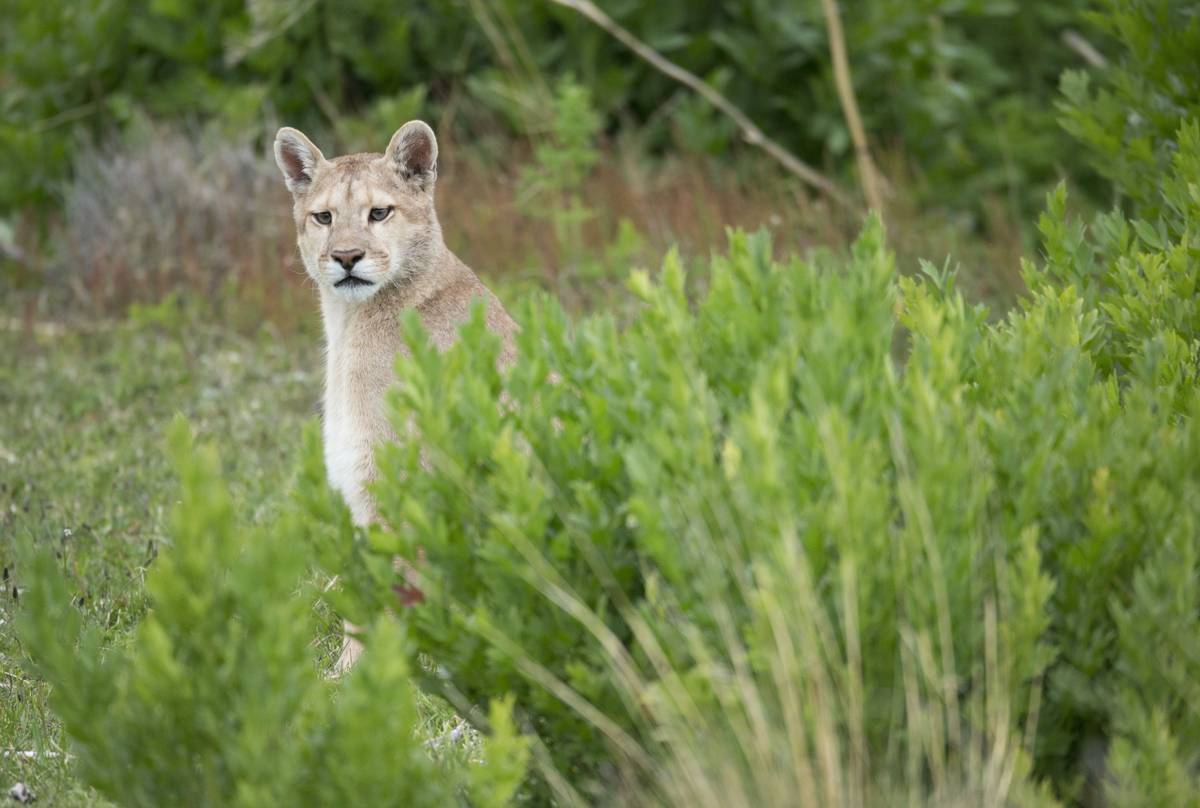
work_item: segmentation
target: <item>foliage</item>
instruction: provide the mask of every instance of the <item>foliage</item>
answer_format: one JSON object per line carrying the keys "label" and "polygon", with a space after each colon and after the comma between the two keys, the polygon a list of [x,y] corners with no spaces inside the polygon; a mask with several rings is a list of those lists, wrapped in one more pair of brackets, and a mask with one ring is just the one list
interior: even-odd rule
{"label": "foliage", "polygon": [[502,743],[486,747],[483,771],[444,769],[430,757],[414,730],[418,719],[403,633],[393,620],[375,625],[372,657],[337,685],[323,679],[309,652],[311,636],[306,618],[316,594],[312,585],[296,586],[306,576],[307,558],[292,546],[285,518],[275,530],[240,526],[214,449],[194,447],[186,422],[178,418],[170,433],[171,454],[182,481],[182,499],[172,518],[173,550],[160,556],[145,583],[152,607],[137,627],[129,647],[103,648],[98,627],[84,627],[53,555],[43,551],[32,558],[28,582],[31,602],[17,627],[38,671],[53,687],[53,704],[71,739],[81,777],[110,799],[122,805],[203,804],[261,805],[285,804],[341,805],[360,800],[373,805],[445,805],[469,785],[480,805],[503,805],[521,778],[525,749],[510,729],[508,709],[501,703],[490,714]]}
{"label": "foliage", "polygon": [[[105,644],[122,643],[147,610],[144,575],[170,537],[166,517],[178,490],[160,441],[173,414],[184,412],[203,441],[219,441],[226,447],[223,473],[248,519],[273,519],[299,447],[300,426],[310,418],[319,372],[307,355],[269,329],[244,337],[175,303],[135,309],[132,319],[120,324],[96,324],[82,332],[57,324],[37,324],[32,334],[21,333],[19,322],[5,321],[0,336],[0,561],[4,583],[0,596],[0,732],[6,749],[37,753],[34,760],[0,756],[0,782],[27,782],[41,802],[63,807],[92,804],[96,796],[78,786],[60,755],[66,743],[47,703],[48,687],[22,669],[24,651],[11,628],[28,601],[28,581],[15,553],[26,542],[58,553],[81,619],[102,631]],[[321,617],[308,620],[313,637],[321,633]]]}
{"label": "foliage", "polygon": [[[989,603],[1005,617],[991,644],[1005,671],[987,685],[1020,716],[1049,657],[1040,641],[1051,584],[1040,569],[1036,522],[993,522],[988,504],[1001,479],[986,448],[987,424],[978,408],[967,406],[969,361],[982,339],[983,313],[917,284],[907,290],[904,304],[916,341],[905,373],[897,375],[890,355],[898,288],[877,226],[862,237],[847,269],[827,272],[806,264],[774,265],[765,239],[735,236],[730,257],[715,264],[708,293],[690,314],[679,263],[669,259],[661,286],[642,277],[634,284],[647,303],[641,319],[619,337],[611,318],[596,315],[572,329],[553,304],[542,302],[524,311],[520,362],[506,380],[494,367],[495,345],[477,318],[460,345],[443,355],[425,346],[411,321],[408,336],[414,349],[394,418],[415,421],[420,440],[381,451],[383,477],[407,482],[377,489],[384,520],[406,530],[372,532],[369,542],[380,553],[425,554],[421,585],[428,602],[407,612],[414,641],[448,671],[451,684],[472,700],[514,688],[519,707],[566,781],[594,788],[614,750],[636,759],[626,738],[652,746],[656,693],[675,686],[708,714],[733,696],[721,682],[735,671],[767,686],[773,612],[767,596],[790,602],[770,573],[803,556],[818,599],[797,619],[834,624],[833,646],[872,649],[837,668],[836,693],[848,686],[847,670],[861,677],[859,712],[840,716],[835,734],[860,732],[873,760],[904,737],[903,726],[924,716],[892,703],[905,675],[951,676],[965,694],[985,692],[985,615]],[[1010,725],[986,727],[981,711],[960,719],[975,731],[1011,731]],[[904,773],[883,763],[870,776],[876,785]],[[858,627],[844,623],[849,608],[862,617]],[[946,731],[962,739],[957,712]],[[745,636],[744,658],[730,644]],[[631,692],[622,677],[645,682]],[[496,409],[501,389],[510,403]]]}
{"label": "foliage", "polygon": [[[1185,804],[1200,788],[1200,742],[1193,704],[1200,661],[1190,628],[1199,600],[1196,538],[1198,483],[1194,472],[1197,444],[1197,362],[1200,357],[1200,312],[1195,291],[1200,280],[1200,253],[1195,244],[1200,199],[1200,131],[1194,121],[1182,125],[1173,138],[1178,147],[1153,196],[1143,193],[1140,208],[1157,219],[1126,218],[1120,211],[1097,217],[1091,227],[1065,218],[1063,193],[1056,194],[1042,223],[1047,260],[1043,268],[1026,267],[1027,281],[1043,295],[1055,294],[1081,314],[1072,315],[1094,372],[1110,379],[1108,389],[1062,399],[1060,405],[1094,414],[1059,425],[1041,424],[1063,453],[1051,466],[1042,465],[1054,456],[1029,455],[1033,468],[1052,472],[1040,494],[1025,501],[1053,517],[1043,539],[1060,574],[1055,606],[1062,658],[1049,677],[1050,696],[1044,716],[1043,765],[1058,776],[1073,765],[1064,753],[1087,739],[1112,739],[1113,804]],[[1122,424],[1110,410],[1117,400],[1141,419]],[[1092,500],[1086,510],[1064,508],[1063,495]],[[1071,470],[1082,465],[1096,468],[1090,482]],[[1062,379],[1066,367],[1044,367],[1044,373]]]}
{"label": "foliage", "polygon": [[[516,190],[516,204],[541,230],[547,225],[557,259],[535,271],[557,296],[569,304],[582,297],[595,305],[606,299],[611,301],[631,258],[644,251],[645,240],[635,224],[624,216],[615,223],[615,236],[599,251],[589,249],[586,226],[598,218],[598,211],[584,201],[585,190],[601,157],[597,144],[600,120],[587,89],[567,76],[555,86],[551,115],[535,146],[532,163],[521,169]],[[607,223],[595,222],[599,228]]]}
{"label": "foliage", "polygon": [[582,203],[579,192],[600,157],[595,145],[599,124],[588,90],[569,79],[563,79],[556,89],[554,112],[547,138],[535,146],[534,163],[525,168],[522,175],[518,195],[524,206],[537,218],[550,223],[559,242],[578,245],[582,242],[581,227],[593,214]]}
{"label": "foliage", "polygon": [[[1200,70],[1193,55],[1200,49],[1200,15],[1193,4],[1179,0],[1105,0],[1090,18],[1122,46],[1120,59],[1095,75],[1095,90],[1089,74],[1071,71],[1063,75],[1063,126],[1087,148],[1087,155],[1097,171],[1111,181],[1120,200],[1127,200],[1140,217],[1153,225],[1162,216],[1177,223],[1184,211],[1174,207],[1160,189],[1163,178],[1171,176],[1173,163],[1188,147],[1176,139],[1181,121],[1200,119]],[[1170,233],[1177,237],[1181,232],[1176,226]]]}
{"label": "foliage", "polygon": [[[69,741],[48,702],[50,687],[23,665],[27,651],[12,628],[30,602],[29,576],[17,550],[27,543],[55,554],[82,623],[100,632],[104,647],[124,645],[150,605],[143,581],[162,549],[171,545],[170,503],[178,498],[178,482],[162,449],[162,436],[174,413],[184,413],[200,441],[222,446],[222,471],[241,518],[268,525],[278,519],[320,385],[317,348],[308,334],[283,334],[265,325],[243,334],[192,298],[134,307],[122,323],[32,323],[28,334],[16,318],[0,323],[0,687],[0,732],[5,748],[0,758],[0,782],[28,784],[41,803],[70,808],[111,804],[79,780],[65,752]],[[479,760],[479,735],[463,734],[460,721],[444,703],[420,695],[421,734],[441,758]],[[307,631],[321,665],[332,665],[341,644],[341,622],[322,602],[306,616]]]}
{"label": "foliage", "polygon": [[[1072,524],[1058,502],[1046,502],[1046,513],[1056,513],[1049,554],[1063,570],[1058,591],[1061,661],[1051,673],[1042,765],[1057,778],[1072,766],[1061,752],[1072,732],[1093,746],[1110,744],[1108,795],[1111,805],[1187,805],[1200,793],[1200,741],[1193,707],[1200,661],[1190,628],[1199,602],[1194,478],[1197,360],[1200,355],[1197,225],[1200,220],[1200,77],[1192,56],[1200,42],[1200,19],[1190,5],[1169,0],[1106,1],[1092,19],[1124,45],[1120,59],[1101,74],[1096,92],[1080,74],[1064,75],[1063,125],[1087,147],[1090,160],[1112,183],[1121,209],[1097,217],[1090,226],[1067,217],[1061,188],[1040,223],[1047,255],[1044,267],[1026,266],[1027,283],[1046,294],[1059,287],[1088,313],[1083,332],[1092,362],[1117,387],[1126,406],[1171,419],[1171,429],[1144,429],[1129,435],[1125,446],[1099,467],[1091,484],[1093,505]],[[1070,437],[1065,463],[1078,463],[1089,442]],[[1075,536],[1082,524],[1091,536],[1083,543]],[[1091,775],[1105,778],[1103,764]]]}
{"label": "foliage", "polygon": [[[656,702],[697,704],[700,718],[751,712],[745,689],[729,693],[730,678],[781,699],[769,649],[779,627],[829,624],[837,694],[859,692],[858,708],[835,714],[837,746],[851,756],[857,731],[873,785],[899,777],[896,761],[958,751],[963,736],[1013,731],[1041,701],[1035,756],[1039,772],[1068,798],[1108,780],[1087,750],[1114,737],[1113,790],[1150,794],[1155,761],[1169,756],[1180,789],[1196,777],[1200,746],[1190,705],[1200,672],[1189,622],[1198,605],[1196,526],[1200,515],[1197,264],[1189,230],[1181,240],[1113,213],[1090,229],[1066,217],[1062,192],[1042,219],[1047,263],[1025,266],[1031,296],[999,324],[963,302],[950,275],[928,268],[924,280],[897,280],[877,226],[869,225],[846,267],[773,263],[766,239],[734,235],[729,258],[716,260],[693,311],[679,260],[669,257],[659,283],[635,273],[632,286],[645,303],[639,319],[621,334],[605,314],[571,325],[554,302],[538,301],[521,313],[520,361],[507,376],[495,368],[496,342],[477,317],[445,355],[426,344],[414,318],[406,326],[413,357],[400,363],[404,386],[392,405],[397,432],[412,437],[379,453],[384,481],[376,490],[385,524],[368,538],[375,553],[420,557],[426,603],[407,612],[414,642],[446,668],[451,688],[473,701],[511,690],[565,782],[605,789],[611,760],[655,759],[673,714]],[[903,726],[926,721],[917,699],[896,703],[916,674],[957,683],[940,707],[962,698],[965,713],[925,748]],[[812,576],[812,610],[784,620],[763,605],[780,593],[769,574],[804,561],[789,578]],[[1198,139],[1185,126],[1167,197],[1174,209],[1194,212]],[[971,699],[1006,706],[1009,724],[983,723]],[[907,358],[896,368],[892,342],[900,325],[908,334]],[[987,614],[1001,615],[989,638]]]}
{"label": "foliage", "polygon": [[[500,2],[392,3],[370,0],[346,8],[310,0],[220,0],[110,0],[69,3],[14,0],[0,32],[0,79],[5,87],[0,144],[8,158],[0,171],[0,209],[50,201],[70,167],[78,135],[107,136],[144,112],[156,118],[188,118],[229,130],[256,130],[283,122],[328,130],[359,147],[368,135],[362,121],[390,121],[387,132],[420,107],[428,118],[457,117],[469,133],[485,119],[523,122],[529,116],[513,112],[546,106],[545,77],[573,73],[589,88],[606,121],[648,122],[647,142],[724,152],[736,134],[729,123],[570,10],[547,3]],[[1070,150],[1052,137],[1055,122],[1047,110],[1059,73],[1079,60],[1057,40],[1063,29],[1077,25],[1086,0],[1050,4],[1033,0],[873,0],[846,6],[846,32],[855,81],[868,129],[882,146],[901,146],[930,177],[938,202],[969,202],[986,192],[1002,192],[1029,204],[1043,184],[1074,164]],[[829,74],[826,34],[819,2],[699,4],[676,0],[664,3],[608,3],[606,9],[622,24],[666,56],[718,86],[775,137],[815,163],[848,156],[849,143]]]}

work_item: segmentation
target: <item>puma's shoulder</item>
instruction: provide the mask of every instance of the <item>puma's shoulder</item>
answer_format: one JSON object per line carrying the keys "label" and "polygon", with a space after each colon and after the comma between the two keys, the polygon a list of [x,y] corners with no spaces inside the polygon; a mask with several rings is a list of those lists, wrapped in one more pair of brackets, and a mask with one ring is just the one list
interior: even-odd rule
{"label": "puma's shoulder", "polygon": [[515,357],[515,336],[518,328],[497,297],[479,279],[472,270],[452,254],[448,254],[442,273],[441,282],[417,308],[426,329],[437,346],[444,350],[457,339],[459,328],[469,319],[472,307],[476,301],[483,301],[486,306],[486,322],[488,329],[499,336],[502,341],[501,363],[507,366]]}

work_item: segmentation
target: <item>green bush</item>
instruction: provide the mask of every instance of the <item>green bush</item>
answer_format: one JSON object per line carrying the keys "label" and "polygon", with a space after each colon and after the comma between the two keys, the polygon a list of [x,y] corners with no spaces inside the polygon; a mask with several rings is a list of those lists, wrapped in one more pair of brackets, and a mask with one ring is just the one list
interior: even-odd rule
{"label": "green bush", "polygon": [[580,192],[600,156],[596,146],[596,139],[600,123],[587,89],[566,78],[556,87],[552,119],[546,133],[547,139],[535,148],[533,163],[523,169],[517,197],[534,218],[550,225],[559,244],[576,248],[582,241],[582,225],[594,215],[582,202]]}
{"label": "green bush", "polygon": [[[878,225],[869,224],[845,267],[773,262],[766,237],[733,236],[729,257],[715,260],[693,307],[679,260],[669,257],[659,282],[635,273],[631,287],[645,302],[639,318],[623,333],[606,314],[571,324],[553,301],[536,300],[521,312],[520,361],[506,376],[495,367],[497,344],[478,315],[444,355],[426,344],[414,317],[405,324],[413,357],[399,362],[403,386],[391,405],[398,433],[414,437],[379,452],[383,480],[376,490],[385,524],[352,546],[381,555],[420,556],[425,603],[405,612],[413,642],[440,665],[465,706],[512,690],[527,728],[545,743],[547,787],[607,788],[616,768],[680,755],[663,736],[683,700],[705,721],[752,707],[727,684],[740,678],[783,700],[772,666],[772,570],[812,577],[812,601],[783,627],[830,624],[835,693],[859,692],[856,709],[834,714],[833,737],[860,741],[871,783],[919,781],[901,762],[975,754],[969,738],[1008,735],[1038,717],[1031,743],[1037,772],[1069,799],[1103,786],[1124,795],[1195,786],[1200,746],[1192,703],[1200,676],[1194,630],[1200,510],[1197,255],[1188,229],[1181,240],[1116,213],[1089,227],[1067,218],[1061,191],[1042,220],[1047,261],[1025,266],[1031,295],[999,323],[963,301],[947,272],[897,280]],[[1196,219],[1200,138],[1186,125],[1167,194],[1186,228]],[[919,674],[944,684],[925,699],[897,700]],[[1176,778],[1166,785],[1146,779],[1161,759],[1170,759]],[[905,728],[932,721],[944,724],[935,744]],[[1005,704],[1003,722],[986,705]]]}
{"label": "green bush", "polygon": [[489,717],[494,736],[484,744],[485,762],[457,768],[435,762],[416,731],[418,716],[409,674],[410,646],[395,620],[382,619],[374,626],[372,657],[339,683],[323,679],[312,654],[314,586],[307,584],[309,558],[291,542],[295,521],[287,516],[271,531],[239,525],[213,449],[193,447],[186,424],[179,420],[171,429],[171,452],[182,481],[182,500],[174,512],[171,549],[160,556],[145,581],[152,605],[127,647],[102,647],[99,627],[83,624],[54,557],[47,552],[34,553],[27,583],[30,603],[20,618],[19,633],[33,659],[35,672],[53,687],[52,704],[67,733],[80,777],[117,805],[448,805],[461,797],[476,805],[503,806],[522,779],[526,743],[513,733],[507,702],[495,701]]}
{"label": "green bush", "polygon": [[[1164,178],[1172,176],[1172,161],[1187,147],[1176,139],[1181,121],[1200,119],[1200,69],[1194,56],[1200,49],[1200,15],[1194,5],[1184,0],[1103,0],[1089,18],[1122,47],[1119,59],[1094,76],[1074,70],[1063,75],[1062,123],[1068,131],[1088,148],[1085,153],[1097,171],[1111,182],[1119,201],[1128,202],[1137,215],[1154,225],[1161,215],[1176,222],[1183,211],[1174,206],[1162,186]],[[1175,228],[1171,234],[1177,237],[1182,232]]]}

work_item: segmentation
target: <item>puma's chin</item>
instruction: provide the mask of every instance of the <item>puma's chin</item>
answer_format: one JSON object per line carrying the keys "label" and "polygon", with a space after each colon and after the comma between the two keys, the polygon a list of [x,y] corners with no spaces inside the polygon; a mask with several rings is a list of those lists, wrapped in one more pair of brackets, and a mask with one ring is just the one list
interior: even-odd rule
{"label": "puma's chin", "polygon": [[365,301],[375,295],[382,286],[381,279],[366,279],[355,275],[351,275],[331,284],[331,290],[335,296],[346,301],[357,302]]}

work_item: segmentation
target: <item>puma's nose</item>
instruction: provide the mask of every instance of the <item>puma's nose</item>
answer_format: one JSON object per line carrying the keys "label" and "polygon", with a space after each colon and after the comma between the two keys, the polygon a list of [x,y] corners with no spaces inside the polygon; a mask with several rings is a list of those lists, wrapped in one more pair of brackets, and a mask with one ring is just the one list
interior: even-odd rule
{"label": "puma's nose", "polygon": [[330,256],[348,272],[364,257],[365,253],[363,249],[346,249],[344,250],[332,250]]}

